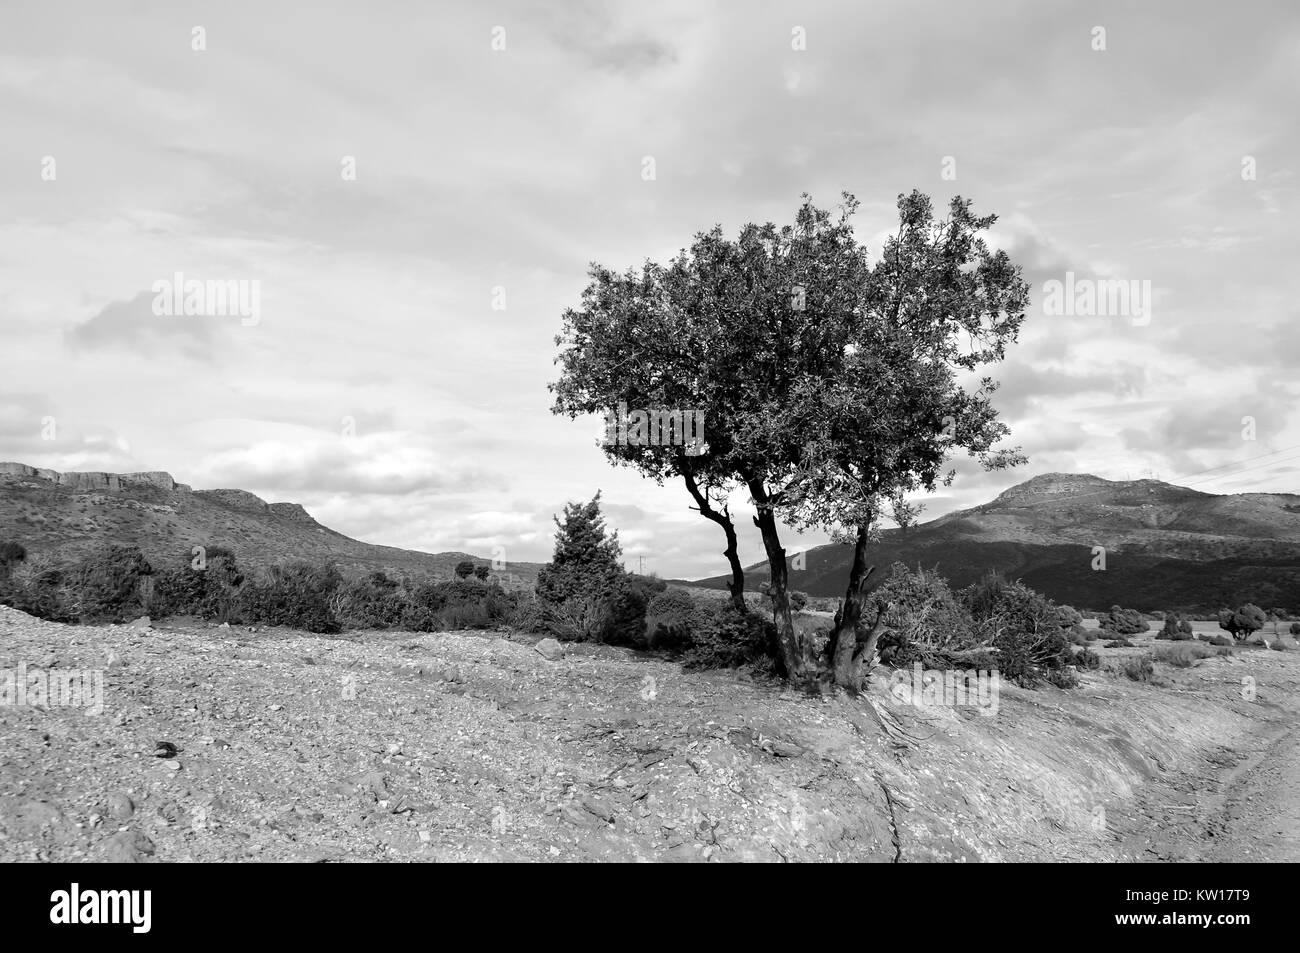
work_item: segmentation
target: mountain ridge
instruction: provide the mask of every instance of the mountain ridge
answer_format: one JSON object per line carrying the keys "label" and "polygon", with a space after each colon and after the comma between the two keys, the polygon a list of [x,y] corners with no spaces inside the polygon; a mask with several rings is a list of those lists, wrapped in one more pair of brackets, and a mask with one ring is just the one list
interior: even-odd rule
{"label": "mountain ridge", "polygon": [[[296,559],[333,563],[355,572],[385,570],[399,574],[451,577],[457,563],[465,559],[487,562],[484,558],[461,552],[428,553],[360,541],[322,525],[298,502],[268,502],[246,490],[230,488],[195,490],[163,471],[112,473],[101,471],[61,472],[14,462],[0,462],[0,537],[19,542],[33,555],[46,554],[60,558],[83,554],[101,541],[137,545],[154,565],[172,565],[187,558],[194,546],[223,546],[234,552],[241,567],[259,567]],[[510,582],[530,583],[536,579],[537,563],[512,563],[499,573]]]}
{"label": "mountain ridge", "polygon": [[[1021,579],[1055,599],[1088,609],[1104,609],[1115,603],[1144,610],[1207,611],[1248,601],[1300,611],[1300,495],[1281,493],[1216,494],[1155,480],[1111,481],[1089,474],[1050,473],[1038,475],[1004,490],[988,502],[949,513],[905,530],[883,530],[872,555],[880,581],[893,561],[939,569],[955,587],[966,586],[991,569]],[[830,544],[812,548],[804,555],[805,570],[791,570],[791,586],[817,596],[842,596],[848,577],[851,548]],[[767,578],[766,562],[746,568],[746,587],[751,590]],[[695,585],[721,589],[729,577],[722,575],[696,581]],[[1099,548],[1105,552],[1106,570],[1092,568]]]}

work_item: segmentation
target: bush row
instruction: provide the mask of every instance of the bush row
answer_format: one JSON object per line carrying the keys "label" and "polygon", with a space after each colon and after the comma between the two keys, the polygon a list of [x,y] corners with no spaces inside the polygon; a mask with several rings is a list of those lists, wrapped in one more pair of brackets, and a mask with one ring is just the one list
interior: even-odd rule
{"label": "bush row", "polygon": [[191,616],[212,621],[290,627],[314,633],[336,633],[345,629],[399,628],[416,631],[437,631],[460,628],[491,628],[508,623],[517,611],[518,597],[495,584],[469,581],[464,574],[454,581],[407,582],[377,571],[359,578],[347,578],[334,566],[295,561],[246,575],[228,550],[218,546],[207,547],[202,558],[181,557],[176,565],[155,570],[136,547],[108,544],[64,564],[45,558],[7,560],[0,564],[0,601],[41,618],[66,622],[121,622],[140,617]]}

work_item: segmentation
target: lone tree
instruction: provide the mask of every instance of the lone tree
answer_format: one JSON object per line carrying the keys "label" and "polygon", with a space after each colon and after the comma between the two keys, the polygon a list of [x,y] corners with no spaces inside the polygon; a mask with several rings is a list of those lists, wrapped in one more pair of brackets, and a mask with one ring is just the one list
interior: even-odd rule
{"label": "lone tree", "polygon": [[[1001,359],[1023,320],[1029,289],[1003,251],[991,253],[978,235],[995,220],[973,216],[968,203],[954,198],[947,219],[935,220],[929,198],[917,192],[898,198],[899,228],[873,267],[849,222],[859,203],[847,193],[836,218],[806,197],[792,225],[747,225],[733,242],[718,228],[702,234],[666,268],[651,263],[620,278],[596,266],[581,309],[566,312],[556,410],[576,417],[618,400],[687,401],[706,412],[706,449],[678,457],[662,448],[619,447],[611,454],[653,476],[702,476],[719,500],[737,486],[748,490],[770,568],[770,592],[778,628],[781,660],[789,678],[802,681],[828,673],[841,686],[858,689],[883,623],[883,611],[869,628],[863,625],[869,544],[886,509],[904,526],[917,514],[904,497],[950,482],[955,471],[943,472],[950,455],[963,449],[991,469],[1020,462],[1017,452],[991,449],[1007,432],[988,399],[996,385],[973,372]],[[854,545],[853,567],[828,656],[815,658],[810,639],[794,630],[781,525],[832,529]],[[733,599],[744,590],[729,513],[698,504],[727,533]]]}
{"label": "lone tree", "polygon": [[455,568],[455,574],[458,579],[465,579],[474,573],[475,567],[472,560],[463,560],[458,562]]}
{"label": "lone tree", "polygon": [[1262,628],[1267,620],[1267,614],[1260,608],[1253,604],[1246,604],[1235,610],[1224,609],[1218,613],[1218,621],[1219,627],[1229,632],[1235,640],[1242,641],[1249,637],[1252,633]]}

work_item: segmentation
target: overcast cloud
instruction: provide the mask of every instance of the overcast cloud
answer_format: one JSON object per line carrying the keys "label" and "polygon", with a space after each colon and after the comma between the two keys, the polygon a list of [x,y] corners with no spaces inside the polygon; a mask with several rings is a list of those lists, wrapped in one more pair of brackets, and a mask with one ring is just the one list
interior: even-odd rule
{"label": "overcast cloud", "polygon": [[[970,472],[930,505],[928,516],[980,502],[1035,473],[1079,470],[1115,480],[1152,474],[1219,492],[1300,491],[1299,256],[1295,211],[1300,157],[1300,10],[1293,3],[995,4],[567,3],[562,14],[530,4],[322,3],[303,8],[248,2],[106,4],[7,1],[0,15],[0,271],[0,457],[58,469],[165,470],[197,488],[238,485],[273,501],[296,500],[329,527],[374,543],[540,560],[549,556],[552,512],[599,489],[629,560],[672,577],[723,573],[720,532],[689,510],[687,493],[609,466],[595,444],[596,424],[551,416],[548,389],[562,309],[578,300],[589,260],[619,268],[672,254],[701,229],[792,217],[803,191],[828,205],[845,189],[862,199],[858,233],[873,252],[890,226],[896,194],[918,188],[944,203],[956,193],[1001,216],[995,239],[1022,263],[1034,293],[1021,341],[1003,367],[999,404],[1031,463],[1011,473]],[[260,320],[154,315],[152,286],[173,276],[261,282]],[[1152,282],[1151,318],[1044,314],[1045,281],[1084,278]],[[743,558],[762,558],[758,536],[741,523]],[[642,157],[654,156],[656,180],[642,180]],[[1105,27],[1106,50],[1093,50],[1095,26]],[[492,50],[493,28],[504,27],[505,50]],[[806,50],[791,49],[794,29],[805,30]],[[47,416],[57,421],[56,440],[42,439]]]}

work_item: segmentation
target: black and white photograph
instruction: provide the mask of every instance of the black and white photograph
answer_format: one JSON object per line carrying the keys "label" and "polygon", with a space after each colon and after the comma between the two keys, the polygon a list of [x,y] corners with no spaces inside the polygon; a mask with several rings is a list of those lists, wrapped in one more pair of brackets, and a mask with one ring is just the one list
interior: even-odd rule
{"label": "black and white photograph", "polygon": [[849,2],[328,2],[2,0],[0,26],[0,862],[77,867],[34,918],[57,925],[150,929],[140,898],[111,902],[109,864],[204,865],[519,864],[782,863],[1187,865],[1162,894],[1114,873],[1094,912],[1118,935],[1131,915],[1241,938],[1246,883],[1207,866],[1300,861],[1300,232],[1300,8],[1289,2]]}

